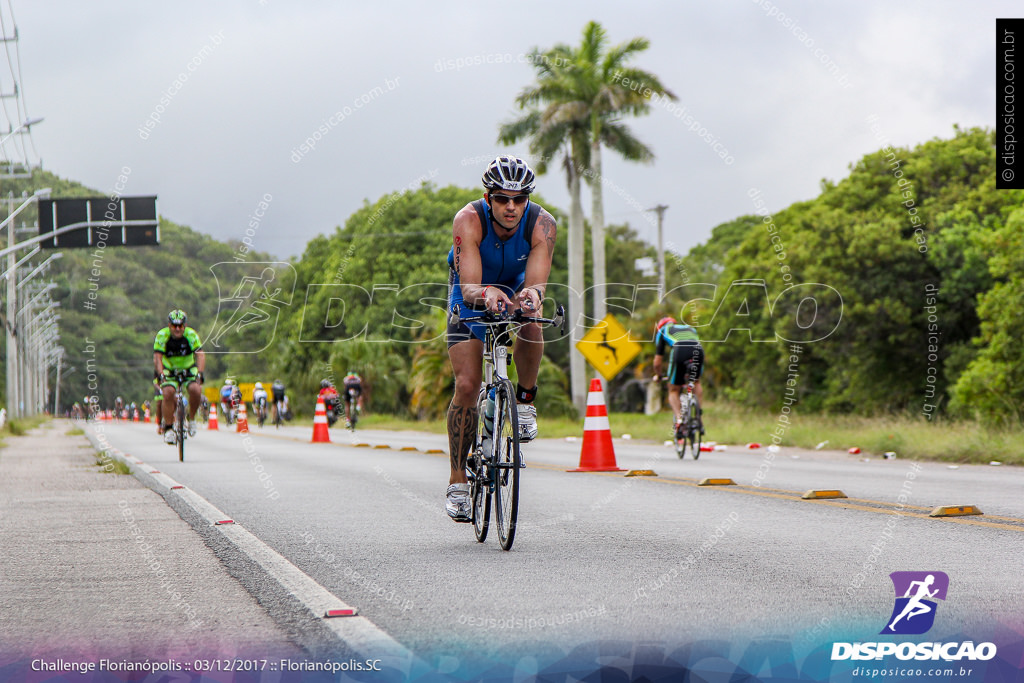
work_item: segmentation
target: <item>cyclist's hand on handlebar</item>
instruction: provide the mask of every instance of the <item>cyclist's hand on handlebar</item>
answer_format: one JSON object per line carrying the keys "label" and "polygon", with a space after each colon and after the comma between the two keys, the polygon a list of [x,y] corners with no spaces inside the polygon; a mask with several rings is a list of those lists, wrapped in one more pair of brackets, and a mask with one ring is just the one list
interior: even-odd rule
{"label": "cyclist's hand on handlebar", "polygon": [[542,303],[537,289],[528,286],[517,293],[516,298],[519,308],[523,311],[523,315],[527,317],[539,317]]}
{"label": "cyclist's hand on handlebar", "polygon": [[652,380],[655,384],[660,382],[662,378],[659,374],[655,374],[654,376],[653,374]]}
{"label": "cyclist's hand on handlebar", "polygon": [[501,289],[495,286],[486,286],[484,292],[485,309],[494,313],[502,313],[512,308],[512,303]]}

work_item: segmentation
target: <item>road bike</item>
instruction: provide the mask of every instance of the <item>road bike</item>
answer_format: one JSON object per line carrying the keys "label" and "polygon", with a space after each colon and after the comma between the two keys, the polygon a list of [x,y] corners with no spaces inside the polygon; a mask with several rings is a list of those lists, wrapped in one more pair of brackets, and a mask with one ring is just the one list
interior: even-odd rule
{"label": "road bike", "polygon": [[[500,547],[509,551],[514,541],[518,516],[520,470],[523,466],[520,450],[520,437],[515,388],[508,376],[508,358],[515,331],[523,325],[531,323],[560,328],[564,337],[565,331],[564,309],[559,304],[552,319],[522,316],[522,311],[496,313],[488,312],[466,319],[485,324],[482,383],[478,399],[478,423],[475,443],[467,462],[472,508],[472,522],[476,539],[481,543],[486,540],[490,525],[492,498]],[[451,325],[458,326],[461,319],[460,308],[456,306],[450,316]],[[490,447],[484,445],[489,439]],[[493,410],[488,410],[493,401]]]}
{"label": "road bike", "polygon": [[675,427],[674,440],[678,458],[683,459],[688,443],[694,460],[699,460],[702,437],[699,404],[694,391],[694,383],[691,379],[687,384],[685,394],[681,395],[681,408],[678,423]]}
{"label": "road bike", "polygon": [[167,374],[167,378],[175,383],[175,412],[173,426],[173,431],[180,461],[184,462],[185,440],[188,436],[187,419],[187,399],[181,387],[196,378],[187,371],[178,369]]}
{"label": "road bike", "polygon": [[359,413],[358,401],[360,396],[351,394],[347,389],[343,398],[348,428],[353,432],[358,421]]}

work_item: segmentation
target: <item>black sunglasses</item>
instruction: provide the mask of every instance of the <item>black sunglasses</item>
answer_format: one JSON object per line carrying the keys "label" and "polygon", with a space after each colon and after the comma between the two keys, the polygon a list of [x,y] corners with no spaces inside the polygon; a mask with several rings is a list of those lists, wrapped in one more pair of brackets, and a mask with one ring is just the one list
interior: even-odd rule
{"label": "black sunglasses", "polygon": [[170,322],[170,326],[173,327],[184,327],[185,323],[183,322]]}
{"label": "black sunglasses", "polygon": [[489,194],[490,199],[500,205],[505,205],[512,200],[516,205],[521,206],[525,204],[529,198],[529,194],[521,194],[513,196],[490,193]]}

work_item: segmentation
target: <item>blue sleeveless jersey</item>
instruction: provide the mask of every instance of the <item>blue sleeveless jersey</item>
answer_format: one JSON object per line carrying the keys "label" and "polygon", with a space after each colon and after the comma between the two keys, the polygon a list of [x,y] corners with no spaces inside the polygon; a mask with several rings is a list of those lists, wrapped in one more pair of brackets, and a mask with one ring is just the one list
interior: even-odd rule
{"label": "blue sleeveless jersey", "polygon": [[[525,277],[525,270],[531,247],[525,236],[531,202],[528,202],[517,230],[511,237],[503,241],[495,232],[489,207],[483,200],[477,200],[482,207],[486,218],[486,232],[479,246],[482,268],[481,284],[500,286],[508,296],[512,296],[523,284]],[[449,302],[449,311],[456,304],[462,306],[464,302],[459,281],[458,273],[454,271],[454,246],[448,254],[448,265],[452,270],[451,281],[452,285]]]}

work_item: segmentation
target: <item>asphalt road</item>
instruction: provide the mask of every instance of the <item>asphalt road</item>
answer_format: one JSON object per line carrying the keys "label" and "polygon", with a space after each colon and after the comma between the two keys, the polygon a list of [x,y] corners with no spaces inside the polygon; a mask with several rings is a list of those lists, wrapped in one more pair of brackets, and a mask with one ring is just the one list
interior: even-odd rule
{"label": "asphalt road", "polygon": [[[1018,569],[1024,530],[1024,469],[1002,466],[961,466],[859,457],[822,451],[728,449],[681,461],[662,443],[615,440],[617,462],[624,469],[654,469],[659,476],[624,478],[621,473],[569,473],[579,462],[581,441],[542,440],[527,446],[518,534],[512,552],[502,552],[493,537],[478,545],[469,526],[452,523],[443,511],[448,455],[423,452],[447,446],[442,435],[331,430],[333,444],[310,444],[308,428],[254,430],[250,442],[233,432],[202,432],[190,442],[184,464],[148,425],[106,424],[109,443],[157,468],[209,501],[337,597],[349,604],[437,671],[455,670],[474,659],[519,663],[557,657],[598,641],[626,641],[671,649],[693,641],[784,638],[798,645],[828,638],[875,638],[894,606],[890,571],[946,571],[951,593],[933,636],[971,634],[976,641],[996,625],[1023,628],[1024,577]],[[984,516],[940,519],[927,517],[935,505],[979,506]],[[799,497],[808,489],[842,489],[848,500],[808,501]],[[737,486],[696,486],[705,477],[732,477]]]}

